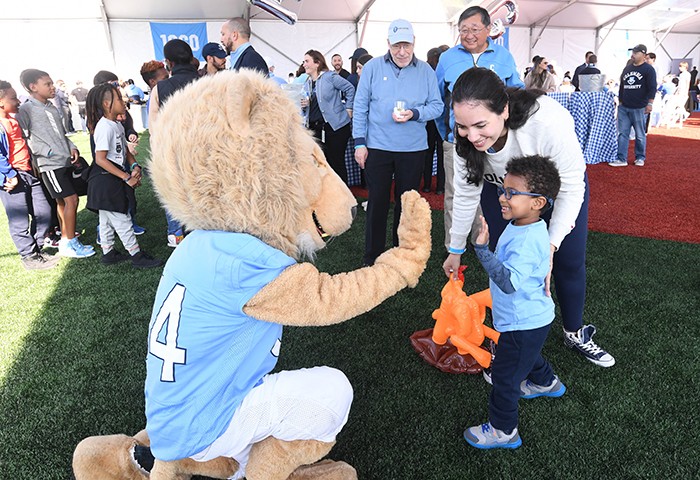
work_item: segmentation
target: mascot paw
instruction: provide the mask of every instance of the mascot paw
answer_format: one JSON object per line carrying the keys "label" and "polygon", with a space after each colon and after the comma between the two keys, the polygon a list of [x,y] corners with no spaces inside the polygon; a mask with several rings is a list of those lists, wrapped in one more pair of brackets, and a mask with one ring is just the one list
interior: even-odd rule
{"label": "mascot paw", "polygon": [[400,272],[406,283],[411,288],[416,286],[429,258],[431,249],[431,212],[427,201],[415,191],[407,191],[401,197],[401,217],[398,229],[399,246],[391,249],[380,256],[375,263],[388,265]]}

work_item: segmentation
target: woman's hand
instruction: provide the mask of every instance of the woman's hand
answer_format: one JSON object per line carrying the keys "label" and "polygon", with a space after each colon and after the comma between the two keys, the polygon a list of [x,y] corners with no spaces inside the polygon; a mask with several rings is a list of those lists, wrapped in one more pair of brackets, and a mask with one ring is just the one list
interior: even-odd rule
{"label": "woman's hand", "polygon": [[450,253],[443,264],[443,269],[447,277],[453,280],[457,280],[458,273],[461,261],[461,254],[454,254]]}
{"label": "woman's hand", "polygon": [[551,278],[553,266],[553,260],[554,254],[557,250],[555,246],[550,244],[550,262],[549,271],[545,279],[545,292],[546,296],[551,296]]}
{"label": "woman's hand", "polygon": [[483,215],[480,216],[481,227],[475,241],[479,245],[488,245],[489,241],[489,232],[488,225]]}

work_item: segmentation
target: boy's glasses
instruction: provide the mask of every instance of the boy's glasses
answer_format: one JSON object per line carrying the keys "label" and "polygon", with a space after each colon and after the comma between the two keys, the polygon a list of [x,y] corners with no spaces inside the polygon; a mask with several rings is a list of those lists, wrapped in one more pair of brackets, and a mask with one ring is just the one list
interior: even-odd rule
{"label": "boy's glasses", "polygon": [[504,188],[501,186],[497,186],[497,190],[499,198],[502,194],[507,200],[511,200],[514,195],[524,195],[534,197],[545,197],[550,209],[553,205],[553,200],[545,195],[540,194],[531,192],[523,192],[515,190],[511,188]]}

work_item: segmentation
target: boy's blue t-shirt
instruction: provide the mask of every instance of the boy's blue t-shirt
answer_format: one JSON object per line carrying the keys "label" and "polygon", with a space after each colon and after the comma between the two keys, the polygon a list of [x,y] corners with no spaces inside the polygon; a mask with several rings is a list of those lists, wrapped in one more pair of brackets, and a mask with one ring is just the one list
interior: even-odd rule
{"label": "boy's blue t-shirt", "polygon": [[495,254],[498,259],[511,273],[510,280],[515,290],[514,294],[505,294],[491,279],[490,284],[493,305],[492,309],[494,328],[499,332],[536,329],[550,324],[554,318],[554,303],[551,297],[545,294],[545,278],[549,272],[550,260],[550,242],[546,224],[542,219],[532,224],[524,226],[515,226],[512,222],[507,225],[497,244]]}
{"label": "boy's blue t-shirt", "polygon": [[245,304],[265,286],[296,261],[292,258],[247,234],[197,230],[188,235],[168,260],[156,294],[149,330],[146,382],[145,386],[147,429],[155,458],[167,461],[190,457],[207,447],[225,431],[242,399],[277,365],[283,326],[251,318],[242,311]]}

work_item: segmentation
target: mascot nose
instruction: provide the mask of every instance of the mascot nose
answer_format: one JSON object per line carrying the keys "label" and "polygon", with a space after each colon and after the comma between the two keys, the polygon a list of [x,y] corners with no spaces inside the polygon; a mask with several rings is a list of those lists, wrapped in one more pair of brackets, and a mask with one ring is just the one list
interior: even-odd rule
{"label": "mascot nose", "polygon": [[352,219],[354,220],[356,216],[357,212],[357,207],[356,205],[352,207],[351,210]]}

